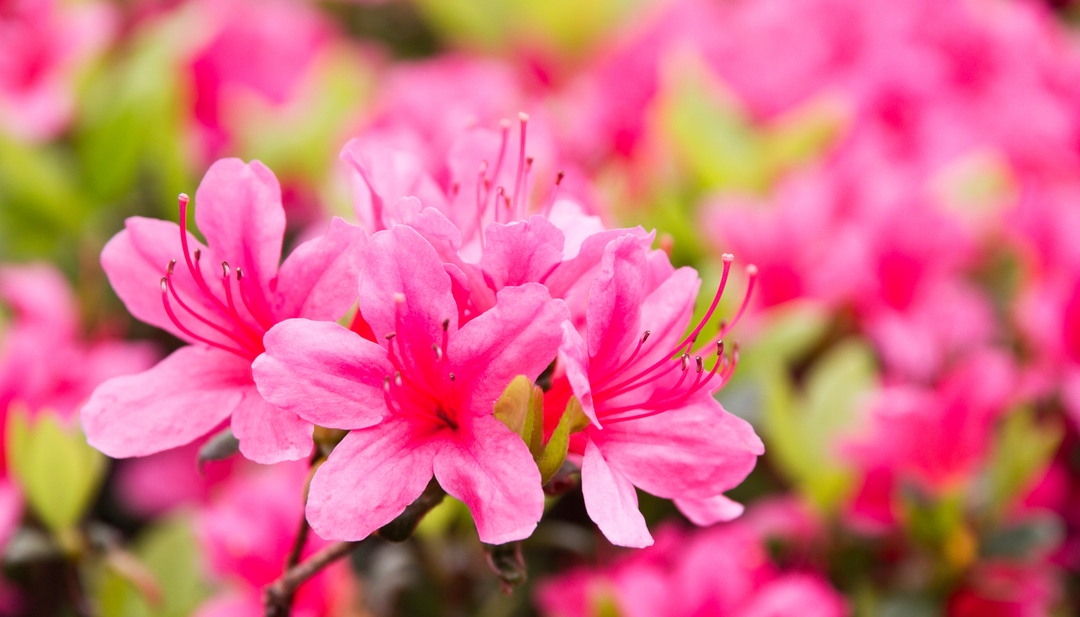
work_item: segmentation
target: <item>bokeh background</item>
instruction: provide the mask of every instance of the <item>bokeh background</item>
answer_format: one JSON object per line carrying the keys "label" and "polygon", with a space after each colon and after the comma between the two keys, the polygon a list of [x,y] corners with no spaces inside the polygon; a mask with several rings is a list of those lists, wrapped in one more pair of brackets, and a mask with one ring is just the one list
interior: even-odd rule
{"label": "bokeh background", "polygon": [[[395,0],[376,2],[277,0],[0,0],[0,409],[5,410],[0,525],[4,545],[0,608],[9,614],[129,616],[244,615],[279,571],[299,518],[303,467],[260,468],[234,458],[195,465],[199,444],[144,459],[111,462],[87,447],[78,429],[78,406],[102,379],[144,369],[180,343],[127,315],[98,266],[100,249],[130,215],[177,219],[177,193],[193,193],[210,162],[229,155],[262,160],[282,181],[291,245],[334,215],[353,219],[343,145],[354,136],[376,136],[420,153],[435,178],[445,177],[446,155],[461,132],[528,112],[538,183],[565,171],[565,185],[609,226],[653,226],[676,264],[699,268],[706,303],[718,285],[722,252],[760,270],[749,312],[734,332],[742,350],[735,380],[717,396],[728,410],[752,422],[767,450],[747,482],[727,495],[748,507],[742,518],[707,529],[695,529],[665,499],[639,496],[658,544],[642,551],[612,548],[588,521],[579,490],[554,498],[536,534],[523,544],[529,581],[503,595],[462,505],[448,498],[402,545],[371,538],[349,560],[312,583],[297,601],[297,615],[797,616],[1024,617],[1080,615],[1080,40],[1075,26],[1080,6],[1068,0]],[[733,316],[748,282],[739,267],[721,306]]]}

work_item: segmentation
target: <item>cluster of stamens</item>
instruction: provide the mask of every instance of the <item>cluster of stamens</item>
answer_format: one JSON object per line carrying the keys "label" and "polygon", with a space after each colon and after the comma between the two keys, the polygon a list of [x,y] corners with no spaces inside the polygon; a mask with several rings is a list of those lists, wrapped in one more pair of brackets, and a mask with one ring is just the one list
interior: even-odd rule
{"label": "cluster of stamens", "polygon": [[[615,369],[592,384],[592,396],[597,415],[602,424],[622,422],[653,416],[681,406],[695,394],[703,390],[714,392],[726,385],[731,378],[738,362],[738,344],[734,344],[729,355],[725,355],[725,344],[723,340],[746,311],[757,276],[756,266],[748,266],[748,287],[742,303],[732,322],[721,321],[716,335],[696,349],[697,338],[714,313],[727,282],[733,257],[726,253],[723,257],[724,268],[721,282],[709,309],[693,331],[658,361],[624,379],[616,380],[639,357],[651,335],[649,330],[644,331],[631,355]],[[650,393],[647,400],[607,407],[604,403],[670,376],[677,372],[681,372],[675,384],[663,391]],[[715,346],[716,360],[711,370],[706,371],[704,358]],[[691,372],[696,373],[692,381],[687,379]]]}
{"label": "cluster of stamens", "polygon": [[[244,275],[242,269],[238,267],[233,270],[227,262],[221,262],[222,273],[220,279],[224,300],[213,293],[201,270],[201,250],[197,248],[192,252],[188,245],[186,223],[188,196],[182,193],[179,197],[180,213],[180,232],[181,246],[187,270],[201,293],[215,308],[216,321],[194,309],[189,303],[184,301],[173,282],[176,260],[172,259],[167,266],[165,275],[160,280],[161,296],[164,310],[177,329],[192,339],[212,347],[252,360],[263,352],[262,335],[273,325],[265,315],[254,309],[245,292]],[[173,308],[174,302],[186,316],[192,317],[225,337],[220,342],[197,334],[184,324]],[[234,272],[241,304],[258,324],[258,330],[250,325],[240,315],[232,292],[231,283]]]}
{"label": "cluster of stamens", "polygon": [[[449,333],[450,319],[443,319],[441,343],[432,343],[430,347],[434,360],[432,364],[437,372],[434,383],[425,378],[413,379],[409,375],[421,372],[405,363],[410,356],[396,332],[386,334],[388,357],[395,371],[384,379],[384,399],[389,411],[403,416],[418,415],[434,418],[454,430],[458,430],[457,413],[458,406],[453,385],[457,377],[450,370],[447,348]],[[401,309],[405,301],[404,294],[394,293],[396,329],[401,330]],[[437,383],[444,380],[450,384],[444,389],[438,387]],[[445,401],[442,393],[449,390],[450,401]]]}

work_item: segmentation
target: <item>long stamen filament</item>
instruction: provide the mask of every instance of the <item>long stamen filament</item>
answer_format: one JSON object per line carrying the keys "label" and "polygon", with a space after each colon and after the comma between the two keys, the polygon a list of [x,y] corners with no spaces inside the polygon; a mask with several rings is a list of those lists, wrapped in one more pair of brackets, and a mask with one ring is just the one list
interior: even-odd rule
{"label": "long stamen filament", "polygon": [[161,295],[164,309],[169,318],[181,332],[195,340],[203,343],[209,346],[224,350],[246,359],[252,359],[254,357],[244,351],[227,346],[207,339],[196,334],[182,324],[173,311],[168,298],[169,294],[168,290],[169,286],[167,278],[162,277],[160,285],[161,287]]}

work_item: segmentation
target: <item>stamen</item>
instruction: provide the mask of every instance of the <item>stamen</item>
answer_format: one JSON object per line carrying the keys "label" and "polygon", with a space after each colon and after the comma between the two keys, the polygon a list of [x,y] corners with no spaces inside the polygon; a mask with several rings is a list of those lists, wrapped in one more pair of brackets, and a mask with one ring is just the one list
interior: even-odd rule
{"label": "stamen", "polygon": [[255,311],[246,296],[245,289],[248,286],[241,283],[244,279],[242,268],[236,267],[236,278],[238,285],[239,294],[242,302],[249,314],[253,316],[260,326],[268,331],[273,325],[259,312]]}
{"label": "stamen", "polygon": [[652,331],[646,330],[640,339],[632,354],[617,368],[596,382],[593,387],[594,389],[602,385],[620,373],[635,359],[642,348],[643,345],[648,339]]}
{"label": "stamen", "polygon": [[748,277],[748,287],[742,303],[736,315],[720,334],[720,336],[726,335],[735,325],[747,310],[759,272],[756,266],[752,264],[747,266],[746,270]]}
{"label": "stamen", "polygon": [[530,194],[529,187],[529,181],[532,165],[534,160],[533,157],[526,158],[525,169],[522,181],[522,201],[519,205],[516,201],[515,204],[516,218],[523,221],[528,215],[527,201],[528,203]]}
{"label": "stamen", "polygon": [[559,171],[556,176],[555,183],[544,209],[544,217],[550,217],[551,212],[556,201],[558,191],[565,174],[563,171]]}
{"label": "stamen", "polygon": [[696,338],[704,326],[709,320],[713,314],[724,291],[734,257],[731,253],[722,255],[723,265],[723,273],[718,289],[708,310],[703,318],[689,336],[675,350],[682,349],[688,341]]}
{"label": "stamen", "polygon": [[512,203],[516,208],[519,203],[519,199],[525,167],[526,130],[529,116],[523,112],[519,113],[520,129],[520,138],[519,157]]}
{"label": "stamen", "polygon": [[227,262],[223,261],[221,265],[223,274],[222,281],[229,311],[236,322],[246,334],[250,336],[255,340],[261,340],[261,335],[250,329],[245,322],[240,316],[235,305],[231,291],[231,286],[229,278],[230,274],[230,269]]}
{"label": "stamen", "polygon": [[[504,160],[508,142],[511,123],[507,118],[500,121],[501,139],[499,153],[493,171],[492,176],[497,182]],[[486,211],[491,196],[490,191],[485,191],[483,208]]]}
{"label": "stamen", "polygon": [[441,361],[443,357],[443,353],[439,346],[433,343],[431,346],[434,353],[435,353],[436,361]]}
{"label": "stamen", "polygon": [[204,317],[198,312],[189,307],[180,297],[171,280],[171,276],[168,275],[162,279],[166,288],[182,309],[206,325],[212,328],[237,343],[243,348],[250,351],[256,351],[250,341],[246,341],[238,337],[236,333],[226,329]]}
{"label": "stamen", "polygon": [[247,360],[251,360],[252,356],[241,350],[226,346],[197,335],[181,323],[173,311],[168,299],[169,291],[169,287],[168,279],[163,277],[160,282],[162,302],[167,315],[174,324],[181,332],[195,340],[210,346],[227,351]]}
{"label": "stamen", "polygon": [[375,227],[377,231],[386,229],[383,223],[383,217],[384,203],[382,198],[377,191],[375,185],[370,176],[366,168],[356,159],[351,151],[345,153],[345,158],[353,167],[358,173],[368,188],[371,196],[372,208]]}
{"label": "stamen", "polygon": [[480,238],[481,248],[484,244],[483,223],[483,216],[487,208],[487,200],[485,188],[487,187],[488,183],[485,176],[487,169],[487,160],[482,160],[480,164],[477,181],[476,192],[476,228]]}

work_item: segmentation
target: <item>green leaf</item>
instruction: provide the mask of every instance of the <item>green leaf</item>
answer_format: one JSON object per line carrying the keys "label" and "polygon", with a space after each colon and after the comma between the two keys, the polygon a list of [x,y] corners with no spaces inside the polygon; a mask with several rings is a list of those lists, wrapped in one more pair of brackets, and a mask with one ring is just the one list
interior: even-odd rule
{"label": "green leaf", "polygon": [[136,539],[133,552],[153,577],[160,595],[156,598],[147,598],[139,588],[111,570],[100,571],[93,588],[93,597],[99,613],[102,617],[187,617],[209,594],[209,589],[201,573],[200,553],[187,521],[179,518],[160,523],[146,530]]}
{"label": "green leaf", "polygon": [[530,420],[530,402],[533,384],[522,374],[513,379],[496,402],[494,406],[494,415],[528,443],[531,439],[532,428]]}
{"label": "green leaf", "polygon": [[570,416],[570,434],[574,434],[582,431],[589,425],[590,421],[588,417],[584,412],[576,396],[572,396],[568,402],[566,411]]}
{"label": "green leaf", "polygon": [[15,408],[8,419],[8,439],[9,465],[14,470],[27,499],[37,516],[54,532],[63,532],[79,522],[96,492],[105,471],[105,457],[87,444],[80,430],[64,428],[55,417],[43,412],[33,424],[29,422],[26,410]]}
{"label": "green leaf", "polygon": [[1064,430],[1060,423],[1051,421],[1040,422],[1032,408],[1024,407],[1009,413],[997,431],[993,455],[989,468],[990,500],[990,511],[999,517],[1011,502],[1048,466],[1064,435]]}
{"label": "green leaf", "polygon": [[760,375],[767,398],[764,413],[767,450],[774,456],[780,470],[815,505],[825,512],[833,511],[851,488],[853,471],[836,454],[837,439],[857,426],[859,403],[875,385],[876,375],[872,353],[863,342],[851,340],[840,344],[819,360],[811,369],[807,377],[804,392],[798,394],[782,366],[764,367]]}
{"label": "green leaf", "polygon": [[541,485],[546,485],[561,467],[566,458],[572,421],[572,408],[576,402],[576,398],[572,398],[561,418],[556,428],[537,462],[542,478]]}

